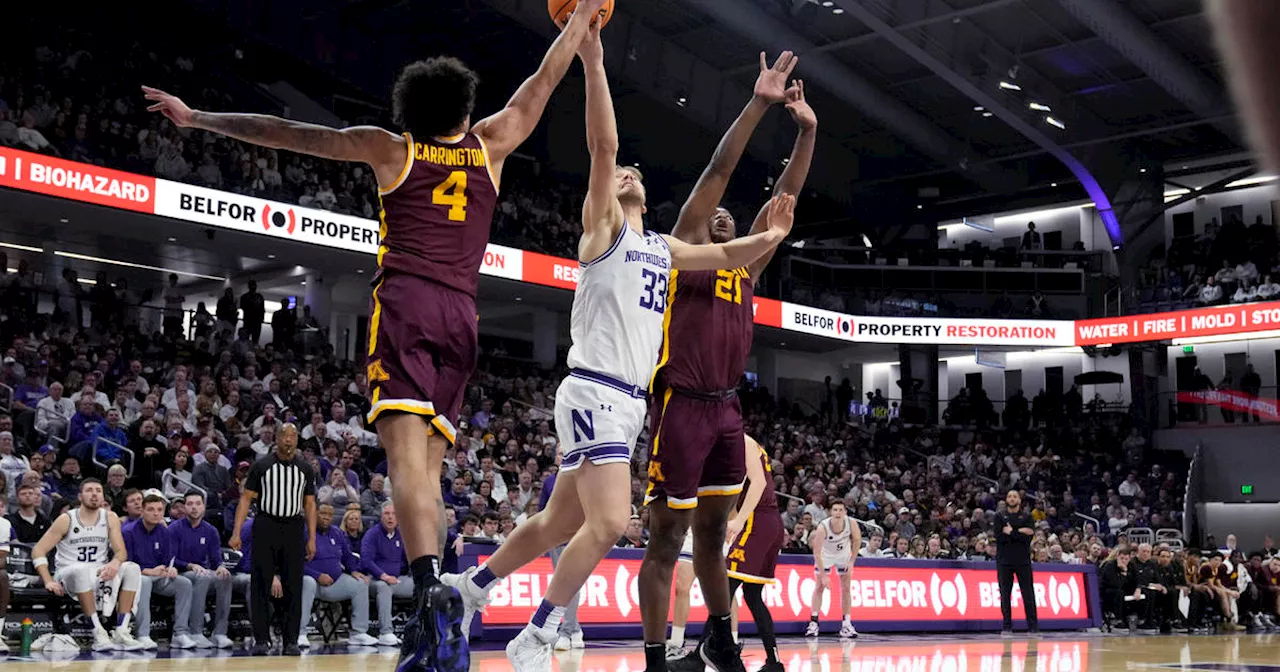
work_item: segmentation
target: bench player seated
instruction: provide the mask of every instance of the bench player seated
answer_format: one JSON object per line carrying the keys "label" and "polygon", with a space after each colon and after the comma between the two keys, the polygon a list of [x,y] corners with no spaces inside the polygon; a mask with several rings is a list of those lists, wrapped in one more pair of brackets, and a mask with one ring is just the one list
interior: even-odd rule
{"label": "bench player seated", "polygon": [[861,534],[858,523],[847,516],[847,506],[840,500],[831,505],[830,516],[819,523],[809,537],[809,544],[813,551],[815,562],[815,581],[811,603],[811,621],[806,630],[805,637],[816,637],[819,633],[819,616],[824,595],[829,586],[829,574],[833,568],[839,580],[842,616],[841,637],[857,637],[857,633],[851,621],[851,572],[854,562],[853,548],[861,548]]}
{"label": "bench player seated", "polygon": [[172,543],[164,519],[167,502],[162,495],[149,494],[143,499],[141,520],[123,525],[123,533],[129,557],[141,567],[141,580],[137,603],[138,640],[149,650],[158,647],[150,636],[151,622],[151,594],[158,594],[175,599],[170,649],[192,649],[197,645],[188,632],[193,588],[190,580],[179,574],[173,563]]}
{"label": "bench player seated", "polygon": [[[59,516],[32,550],[33,563],[47,591],[57,596],[72,595],[78,600],[82,611],[92,622],[94,631],[92,648],[96,651],[139,650],[145,646],[128,632],[141,577],[139,565],[129,562],[118,515],[106,508],[102,483],[90,477],[80,483],[79,506]],[[100,620],[100,608],[104,616],[116,615],[114,631],[109,635]],[[56,572],[50,573],[48,554],[56,548]]]}
{"label": "bench player seated", "polygon": [[348,644],[353,646],[396,645],[400,642],[393,636],[381,641],[367,634],[369,623],[369,577],[360,572],[360,560],[353,554],[344,532],[333,525],[334,510],[331,504],[321,504],[317,510],[316,552],[313,558],[304,565],[302,600],[302,632],[299,636],[299,647],[309,646],[305,633],[310,623],[313,603],[316,598],[328,602],[350,601],[352,605],[352,616]]}

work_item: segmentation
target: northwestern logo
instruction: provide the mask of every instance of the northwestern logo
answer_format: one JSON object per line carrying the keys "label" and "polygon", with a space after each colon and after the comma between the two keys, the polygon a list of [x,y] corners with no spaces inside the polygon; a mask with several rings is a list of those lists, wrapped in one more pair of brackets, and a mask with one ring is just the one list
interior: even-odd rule
{"label": "northwestern logo", "polygon": [[273,228],[282,229],[286,230],[291,236],[294,232],[296,227],[296,217],[293,209],[289,208],[284,211],[273,211],[269,205],[264,204],[263,208],[262,219],[264,230],[269,231]]}
{"label": "northwestern logo", "polygon": [[571,413],[575,443],[582,443],[585,437],[585,441],[594,441],[595,437],[593,411],[588,410],[579,411],[572,409]]}

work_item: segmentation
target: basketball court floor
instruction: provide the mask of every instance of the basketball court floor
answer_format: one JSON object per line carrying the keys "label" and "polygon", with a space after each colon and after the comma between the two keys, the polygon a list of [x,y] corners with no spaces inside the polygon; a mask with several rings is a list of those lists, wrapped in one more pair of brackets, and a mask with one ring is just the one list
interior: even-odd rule
{"label": "basketball court floor", "polygon": [[[1035,640],[1017,637],[1008,640],[988,635],[948,636],[865,636],[850,643],[827,637],[812,642],[794,638],[783,639],[779,650],[787,672],[1097,672],[1182,670],[1200,672],[1280,672],[1280,635],[1166,636],[1132,637],[1063,632]],[[72,653],[50,656],[38,653],[29,660],[10,655],[4,668],[20,672],[57,669],[61,672],[221,672],[297,670],[303,672],[333,672],[353,670],[387,672],[394,670],[396,652],[387,650],[318,647],[298,658],[250,657],[242,649],[214,652]],[[634,641],[592,642],[588,649],[556,655],[559,672],[638,672],[644,669],[643,651]],[[475,651],[471,670],[488,672],[511,669],[500,650]],[[764,660],[756,639],[747,639],[744,655],[748,672],[755,672]]]}

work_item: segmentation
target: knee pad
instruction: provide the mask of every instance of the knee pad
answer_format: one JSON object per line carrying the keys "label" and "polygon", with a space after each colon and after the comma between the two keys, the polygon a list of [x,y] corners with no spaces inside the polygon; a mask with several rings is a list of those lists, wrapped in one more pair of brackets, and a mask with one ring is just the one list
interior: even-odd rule
{"label": "knee pad", "polygon": [[121,564],[118,573],[120,580],[120,588],[122,591],[137,592],[141,584],[141,573],[140,566],[133,562],[125,562]]}

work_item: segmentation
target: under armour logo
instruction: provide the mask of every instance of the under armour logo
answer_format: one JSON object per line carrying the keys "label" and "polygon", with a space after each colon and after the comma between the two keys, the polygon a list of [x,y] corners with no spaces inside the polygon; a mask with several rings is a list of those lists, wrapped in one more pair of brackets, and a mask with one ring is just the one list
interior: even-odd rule
{"label": "under armour logo", "polygon": [[605,404],[601,404],[600,406],[600,410],[605,411],[612,412],[612,405]]}

